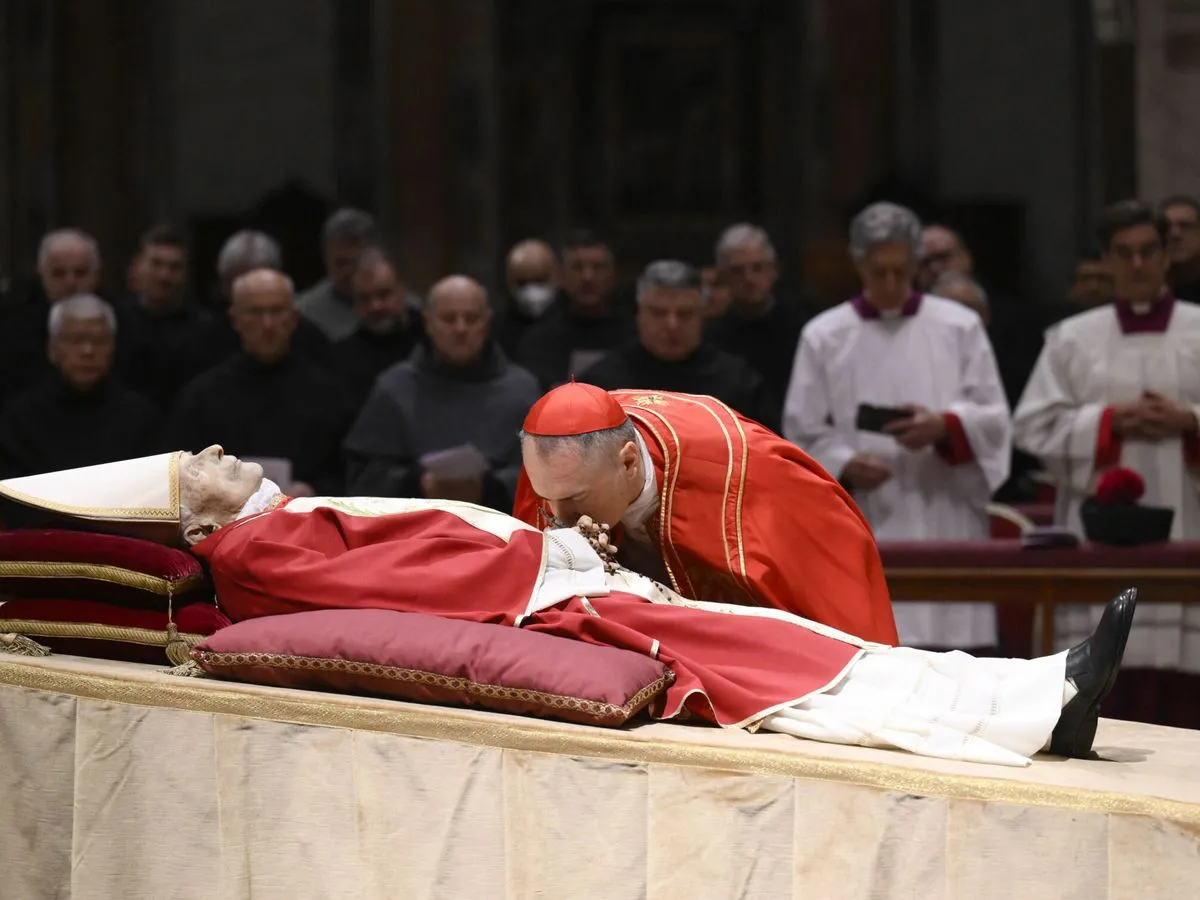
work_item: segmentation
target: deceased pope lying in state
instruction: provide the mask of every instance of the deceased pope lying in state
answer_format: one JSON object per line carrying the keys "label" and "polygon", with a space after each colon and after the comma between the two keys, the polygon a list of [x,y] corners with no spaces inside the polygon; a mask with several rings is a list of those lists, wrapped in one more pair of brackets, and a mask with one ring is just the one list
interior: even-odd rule
{"label": "deceased pope lying in state", "polygon": [[0,482],[0,497],[11,503],[81,519],[111,530],[185,543],[209,565],[222,609],[234,620],[326,608],[369,608],[421,613],[528,629],[648,654],[671,666],[676,680],[651,711],[661,719],[689,716],[724,727],[768,730],[819,741],[901,749],[933,757],[1018,766],[1040,751],[1082,758],[1090,753],[1101,702],[1116,677],[1136,602],[1135,590],[1113,599],[1093,636],[1070,651],[1036,659],[977,659],[959,652],[934,653],[868,642],[785,611],[693,601],[614,562],[605,532],[586,520],[573,528],[538,529],[498,511],[463,502],[380,498],[286,497],[258,467],[212,446],[197,454],[182,452]]}

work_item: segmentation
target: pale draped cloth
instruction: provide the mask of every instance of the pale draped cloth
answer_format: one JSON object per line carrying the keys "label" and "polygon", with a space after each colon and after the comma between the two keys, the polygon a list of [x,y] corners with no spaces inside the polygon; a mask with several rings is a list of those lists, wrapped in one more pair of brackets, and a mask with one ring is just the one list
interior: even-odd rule
{"label": "pale draped cloth", "polygon": [[[852,303],[844,303],[818,316],[803,330],[784,407],[783,433],[837,478],[854,455],[866,452],[884,460],[893,476],[874,490],[854,494],[878,541],[983,540],[989,536],[988,500],[1008,477],[1011,461],[1011,417],[991,345],[979,315],[959,303],[925,294],[915,315],[882,314],[879,318],[863,319]],[[914,404],[957,415],[975,459],[951,466],[931,446],[916,452],[902,448],[892,436],[856,430],[856,415],[859,404],[886,406]],[[901,643],[912,646],[989,647],[998,643],[995,608],[991,603],[895,603],[894,612]]]}
{"label": "pale draped cloth", "polygon": [[[523,618],[576,597],[598,597],[618,590],[649,602],[707,610],[717,615],[766,617],[777,620],[781,628],[799,627],[858,646],[861,655],[825,690],[784,708],[764,710],[761,717],[744,725],[749,730],[765,729],[817,741],[904,750],[931,757],[1014,766],[1029,765],[1029,757],[1046,746],[1065,700],[1073,695],[1065,680],[1065,653],[1035,660],[976,659],[960,652],[936,653],[871,643],[784,611],[689,600],[650,578],[622,568],[610,573],[584,536],[574,529],[546,529],[543,573]],[[299,513],[327,506],[352,515],[389,515],[429,509],[443,510],[506,541],[517,530],[536,530],[506,514],[472,504],[453,501],[388,498],[302,498],[291,501],[284,510]]]}
{"label": "pale draped cloth", "polygon": [[[1166,332],[1125,334],[1112,307],[1104,307],[1073,316],[1048,330],[1044,347],[1013,417],[1016,446],[1039,458],[1056,484],[1056,522],[1082,534],[1080,506],[1095,490],[1099,429],[1105,407],[1137,401],[1144,390],[1154,391],[1191,407],[1200,416],[1200,305],[1177,301]],[[1178,438],[1159,441],[1124,440],[1119,464],[1137,471],[1145,481],[1144,505],[1174,508],[1172,540],[1200,540],[1200,471],[1186,467],[1183,442]],[[1142,603],[1123,658],[1126,666],[1200,672],[1200,605]],[[1104,609],[1100,606],[1070,605],[1056,609],[1055,638],[1057,647],[1070,646],[1092,633]]]}

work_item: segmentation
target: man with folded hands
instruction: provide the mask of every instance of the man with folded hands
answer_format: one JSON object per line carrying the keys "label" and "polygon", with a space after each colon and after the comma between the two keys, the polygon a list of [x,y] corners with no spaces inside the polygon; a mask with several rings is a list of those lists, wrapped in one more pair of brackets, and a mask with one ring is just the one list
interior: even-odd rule
{"label": "man with folded hands", "polygon": [[83,519],[101,527],[184,541],[209,564],[222,608],[234,620],[327,608],[397,610],[528,629],[647,654],[670,665],[676,680],[650,711],[664,720],[687,714],[724,727],[769,730],[832,743],[897,748],[935,757],[1018,766],[1040,751],[1081,758],[1090,754],[1101,702],[1115,681],[1136,604],[1136,590],[1114,598],[1093,635],[1069,651],[1033,660],[976,659],[960,652],[938,653],[873,644],[783,611],[694,601],[616,564],[609,535],[586,519],[575,527],[540,530],[494,510],[459,501],[373,498],[286,498],[255,463],[243,463],[214,445],[197,454],[176,453],[0,482],[0,499]]}

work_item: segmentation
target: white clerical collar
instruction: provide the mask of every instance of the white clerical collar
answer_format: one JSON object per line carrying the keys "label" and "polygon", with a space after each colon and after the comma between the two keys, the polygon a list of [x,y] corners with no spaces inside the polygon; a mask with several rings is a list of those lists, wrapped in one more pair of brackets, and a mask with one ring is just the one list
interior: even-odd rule
{"label": "white clerical collar", "polygon": [[236,517],[238,519],[264,511],[274,505],[275,499],[283,493],[276,483],[264,477],[259,488],[247,501],[243,506]]}
{"label": "white clerical collar", "polygon": [[638,497],[630,506],[622,517],[621,523],[630,535],[643,539],[648,539],[645,526],[658,507],[659,497],[657,479],[652,457],[644,440],[640,433],[634,433],[639,452],[644,475],[642,489]]}

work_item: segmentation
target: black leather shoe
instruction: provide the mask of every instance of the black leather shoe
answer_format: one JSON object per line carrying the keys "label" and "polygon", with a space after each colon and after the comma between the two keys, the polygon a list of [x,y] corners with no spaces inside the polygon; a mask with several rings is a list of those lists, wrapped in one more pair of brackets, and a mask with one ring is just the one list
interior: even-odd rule
{"label": "black leather shoe", "polygon": [[1087,758],[1090,754],[1097,727],[1101,703],[1111,690],[1118,674],[1132,623],[1138,595],[1136,587],[1124,591],[1109,603],[1095,631],[1088,639],[1069,650],[1066,662],[1066,677],[1072,681],[1079,693],[1064,707],[1051,737],[1050,752],[1064,757]]}

